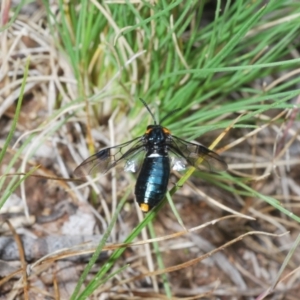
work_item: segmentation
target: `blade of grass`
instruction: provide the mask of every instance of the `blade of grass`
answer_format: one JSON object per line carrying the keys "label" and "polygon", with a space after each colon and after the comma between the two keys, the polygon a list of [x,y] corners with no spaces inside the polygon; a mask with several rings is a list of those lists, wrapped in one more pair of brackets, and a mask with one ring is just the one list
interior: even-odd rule
{"label": "blade of grass", "polygon": [[[70,299],[85,299],[90,295],[91,295],[95,288],[102,284],[103,280],[103,275],[101,278],[96,276],[94,279],[95,284],[93,287],[89,285],[87,286],[81,294],[79,294],[81,287],[83,283],[86,279],[91,269],[94,265],[100,254],[116,222],[120,212],[127,199],[129,194],[130,194],[130,189],[128,189],[120,201],[112,218],[111,222],[110,222],[108,227],[104,234],[102,239],[97,247],[88,264],[84,270],[82,274]],[[104,282],[106,281],[105,279]]]}
{"label": "blade of grass", "polygon": [[[155,254],[156,259],[158,264],[159,269],[161,269],[161,270],[165,269],[162,256],[160,251],[158,242],[153,242],[153,246]],[[167,298],[172,299],[172,294],[171,287],[166,274],[162,274],[162,279],[165,292]],[[152,221],[148,223],[148,228],[150,233],[151,239],[156,238],[156,236],[154,228]]]}

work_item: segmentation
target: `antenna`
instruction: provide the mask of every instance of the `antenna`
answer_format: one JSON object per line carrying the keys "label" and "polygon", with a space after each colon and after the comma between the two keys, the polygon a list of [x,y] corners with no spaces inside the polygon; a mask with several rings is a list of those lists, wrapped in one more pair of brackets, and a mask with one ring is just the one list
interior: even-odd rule
{"label": "antenna", "polygon": [[153,114],[148,106],[145,101],[141,98],[139,98],[148,111],[152,117],[154,121],[154,125],[157,125],[157,123]]}
{"label": "antenna", "polygon": [[176,112],[182,109],[180,108],[178,108],[170,112],[165,116],[163,118],[160,122],[160,124],[166,119]]}

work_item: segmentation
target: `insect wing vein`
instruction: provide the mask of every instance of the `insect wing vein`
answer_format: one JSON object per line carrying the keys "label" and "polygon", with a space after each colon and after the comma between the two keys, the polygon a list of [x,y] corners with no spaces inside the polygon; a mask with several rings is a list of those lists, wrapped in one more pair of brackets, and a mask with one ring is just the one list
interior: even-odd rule
{"label": "insect wing vein", "polygon": [[[75,176],[82,177],[89,175],[94,175],[97,173],[101,173],[103,174],[107,172],[112,168],[125,159],[128,160],[132,159],[135,155],[144,149],[144,142],[141,136],[128,142],[115,146],[103,149],[91,156],[85,160],[76,168],[74,172]],[[134,143],[136,142],[132,147],[128,149],[128,147]]]}
{"label": "insect wing vein", "polygon": [[204,168],[210,171],[218,172],[227,170],[227,165],[221,157],[216,153],[210,150],[203,145],[191,143],[181,139],[175,136],[171,136],[171,141],[168,145],[171,152],[185,159],[187,163],[195,167],[200,170]]}

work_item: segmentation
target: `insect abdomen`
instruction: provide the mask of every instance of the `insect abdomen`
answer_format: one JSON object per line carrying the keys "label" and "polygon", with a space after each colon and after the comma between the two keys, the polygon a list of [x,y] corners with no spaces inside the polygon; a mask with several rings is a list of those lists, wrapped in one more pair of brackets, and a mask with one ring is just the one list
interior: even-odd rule
{"label": "insect abdomen", "polygon": [[136,200],[143,211],[145,212],[149,211],[152,207],[156,206],[163,198],[166,192],[169,179],[170,171],[170,162],[168,156],[159,156],[149,157],[149,156],[145,158],[142,168],[138,177],[135,189]]}

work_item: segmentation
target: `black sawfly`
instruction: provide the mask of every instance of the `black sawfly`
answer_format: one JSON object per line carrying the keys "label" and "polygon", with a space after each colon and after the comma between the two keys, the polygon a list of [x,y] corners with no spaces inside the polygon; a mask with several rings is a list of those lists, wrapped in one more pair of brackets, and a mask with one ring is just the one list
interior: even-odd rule
{"label": "black sawfly", "polygon": [[[75,169],[74,173],[76,176],[99,173],[106,173],[112,168],[121,162],[125,162],[124,171],[139,172],[135,188],[135,192],[136,200],[143,212],[147,212],[159,203],[165,196],[170,175],[171,168],[178,171],[183,171],[190,165],[198,169],[204,168],[210,171],[218,172],[227,170],[227,165],[219,155],[200,144],[192,143],[186,141],[171,134],[171,131],[157,123],[153,114],[148,106],[143,99],[140,99],[152,117],[155,124],[148,126],[144,135],[122,144],[116,146],[105,148],[85,160]],[[179,109],[176,109],[167,114],[161,121],[162,122]]]}

